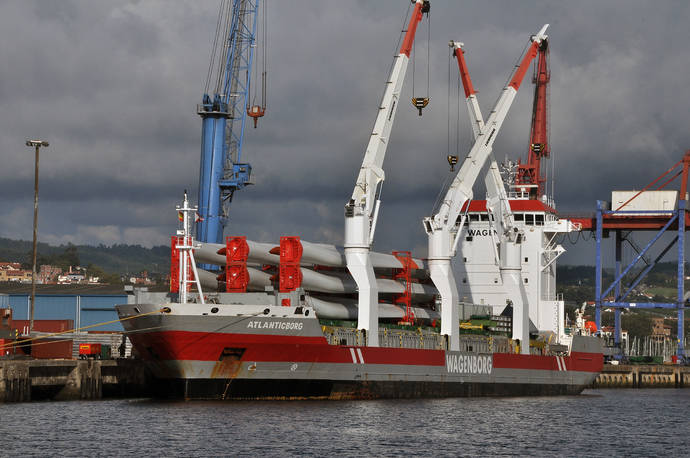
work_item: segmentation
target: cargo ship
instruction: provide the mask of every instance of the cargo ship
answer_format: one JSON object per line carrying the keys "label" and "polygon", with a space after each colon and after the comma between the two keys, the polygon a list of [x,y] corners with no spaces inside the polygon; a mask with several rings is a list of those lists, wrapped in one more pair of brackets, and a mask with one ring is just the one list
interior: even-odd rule
{"label": "cargo ship", "polygon": [[[565,330],[565,339],[552,334],[533,333],[527,352],[499,326],[472,330],[467,321],[458,322],[456,349],[451,349],[450,335],[442,334],[436,322],[440,315],[433,309],[412,308],[418,312],[414,323],[400,321],[410,312],[403,307],[387,306],[398,311],[397,317],[383,311],[375,346],[365,330],[356,328],[357,322],[348,318],[348,307],[333,310],[332,304],[300,286],[289,291],[264,287],[262,292],[203,292],[194,252],[202,251],[186,230],[179,231],[173,249],[175,291],[165,294],[133,289],[128,303],[116,306],[119,317],[134,348],[153,374],[156,385],[153,391],[157,396],[182,399],[340,399],[407,398],[478,396],[576,395],[592,383],[603,367],[602,341],[580,329]],[[184,226],[188,227],[194,211],[186,201],[177,209],[184,214]],[[202,293],[192,292],[192,284]]]}
{"label": "cargo ship", "polygon": [[380,327],[378,347],[363,345],[364,333],[354,328],[322,323],[314,308],[306,304],[283,306],[275,303],[276,296],[258,293],[219,293],[216,298],[219,303],[190,303],[154,302],[153,293],[138,293],[138,299],[144,302],[117,306],[120,318],[134,347],[145,361],[156,379],[155,393],[159,396],[183,399],[339,399],[418,398],[480,396],[567,395],[578,394],[592,383],[604,366],[600,339],[592,336],[574,335],[569,346],[547,344],[538,354],[518,354],[511,339],[502,336],[460,335],[461,351],[448,351],[446,338],[435,330],[421,327],[415,330]]}
{"label": "cargo ship", "polygon": [[[452,172],[460,167],[423,226],[428,238],[427,258],[414,258],[409,250],[383,254],[372,250],[380,207],[384,159],[418,22],[429,12],[429,1],[416,0],[392,66],[351,198],[345,203],[344,246],[310,243],[293,236],[281,237],[280,245],[257,242],[238,236],[212,240],[203,221],[209,214],[208,202],[200,197],[201,219],[186,197],[177,209],[183,226],[172,239],[171,293],[133,292],[129,303],[115,307],[131,342],[158,382],[154,392],[162,396],[191,399],[348,399],[577,394],[592,383],[604,365],[599,338],[565,327],[564,302],[555,292],[555,261],[565,250],[556,242],[559,236],[579,229],[570,221],[559,218],[545,189],[538,162],[548,155],[545,94],[548,23],[530,38],[526,50],[486,120],[482,117],[463,55],[463,43],[449,43],[459,66],[475,141],[463,161],[451,154],[447,157]],[[519,164],[503,178],[492,155],[493,144],[531,62],[539,54],[529,163]],[[486,201],[472,201],[472,188],[487,164]],[[413,98],[420,115],[429,98]],[[197,231],[202,242],[193,241],[191,225],[198,218]],[[505,181],[514,187],[508,194]]]}

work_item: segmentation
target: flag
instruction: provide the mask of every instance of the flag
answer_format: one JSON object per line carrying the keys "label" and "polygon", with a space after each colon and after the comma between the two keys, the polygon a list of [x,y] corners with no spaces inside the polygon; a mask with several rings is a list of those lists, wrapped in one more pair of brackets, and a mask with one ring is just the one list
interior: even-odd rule
{"label": "flag", "polygon": [[184,221],[184,216],[183,212],[179,211],[178,212],[178,218],[180,221]]}

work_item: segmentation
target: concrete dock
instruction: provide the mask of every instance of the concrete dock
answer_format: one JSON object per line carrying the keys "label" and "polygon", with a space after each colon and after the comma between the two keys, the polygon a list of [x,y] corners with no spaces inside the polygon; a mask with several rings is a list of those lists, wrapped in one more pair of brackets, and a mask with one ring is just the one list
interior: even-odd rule
{"label": "concrete dock", "polygon": [[36,400],[65,400],[145,397],[149,395],[150,379],[141,361],[132,359],[98,360],[27,360],[0,360],[0,402],[22,402]]}
{"label": "concrete dock", "polygon": [[593,383],[593,387],[598,388],[690,388],[690,366],[666,365],[613,365],[605,364],[602,372]]}

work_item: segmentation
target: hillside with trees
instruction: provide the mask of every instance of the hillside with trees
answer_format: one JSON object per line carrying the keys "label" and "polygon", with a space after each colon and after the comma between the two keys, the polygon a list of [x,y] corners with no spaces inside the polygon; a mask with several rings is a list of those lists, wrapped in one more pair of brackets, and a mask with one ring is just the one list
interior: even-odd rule
{"label": "hillside with trees", "polygon": [[[95,276],[124,275],[145,271],[160,273],[165,273],[169,271],[170,256],[170,248],[165,246],[159,246],[148,248],[137,245],[118,244],[110,246],[101,245],[97,246],[67,244],[67,245],[54,246],[43,243],[38,243],[37,250],[37,268],[44,264],[50,264],[66,270],[71,266],[78,266],[87,267]],[[9,262],[19,262],[26,268],[31,269],[32,253],[32,241],[18,241],[4,238],[0,238],[0,261]]]}

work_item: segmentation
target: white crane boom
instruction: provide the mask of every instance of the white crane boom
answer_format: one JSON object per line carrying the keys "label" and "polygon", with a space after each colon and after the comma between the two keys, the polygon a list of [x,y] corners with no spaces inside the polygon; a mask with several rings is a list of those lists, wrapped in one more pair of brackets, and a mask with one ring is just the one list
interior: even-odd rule
{"label": "white crane boom", "polygon": [[[463,206],[472,198],[472,189],[479,174],[491,153],[493,144],[531,62],[537,54],[539,45],[546,37],[545,33],[548,23],[539,32],[531,38],[532,42],[519,65],[513,74],[508,84],[503,90],[484,127],[480,128],[474,143],[447,192],[436,215],[424,219],[424,226],[429,238],[428,249],[429,268],[432,280],[437,287],[441,296],[442,334],[449,336],[449,346],[451,350],[459,350],[458,313],[457,309],[458,299],[457,289],[450,262],[456,251],[460,228],[465,221],[457,221]],[[470,108],[470,114],[482,119],[478,109]]]}
{"label": "white crane boom", "polygon": [[[489,219],[491,227],[498,235],[498,248],[493,244],[494,252],[499,268],[503,289],[510,299],[513,309],[513,329],[512,338],[523,342],[529,342],[529,306],[521,279],[522,265],[521,267],[523,233],[516,225],[502,178],[494,156],[490,153],[490,165],[485,180],[487,195],[486,204],[487,212],[492,215]],[[471,82],[461,43],[451,42],[459,67],[475,139],[479,136],[485,127],[474,89]],[[521,352],[529,354],[529,345],[520,345]]]}
{"label": "white crane boom", "polygon": [[416,0],[412,14],[399,53],[395,58],[385,89],[359,174],[350,200],[345,207],[345,230],[344,245],[347,266],[358,287],[358,328],[365,331],[366,343],[371,346],[378,346],[378,292],[372,264],[369,258],[369,251],[373,242],[380,201],[377,195],[385,178],[383,164],[390,134],[392,128],[417,27],[424,13],[428,13],[430,6],[427,0]]}
{"label": "white crane boom", "polygon": [[[496,230],[501,236],[501,240],[516,240],[517,237],[513,215],[503,181],[493,154],[489,153],[490,165],[485,181],[487,189],[487,210],[495,216],[491,223],[500,222],[500,231]],[[453,50],[453,54],[457,59],[469,114],[475,140],[479,136],[485,125],[478,102],[477,96],[470,77],[466,61],[464,57],[464,44],[460,42],[450,41],[449,45]]]}

